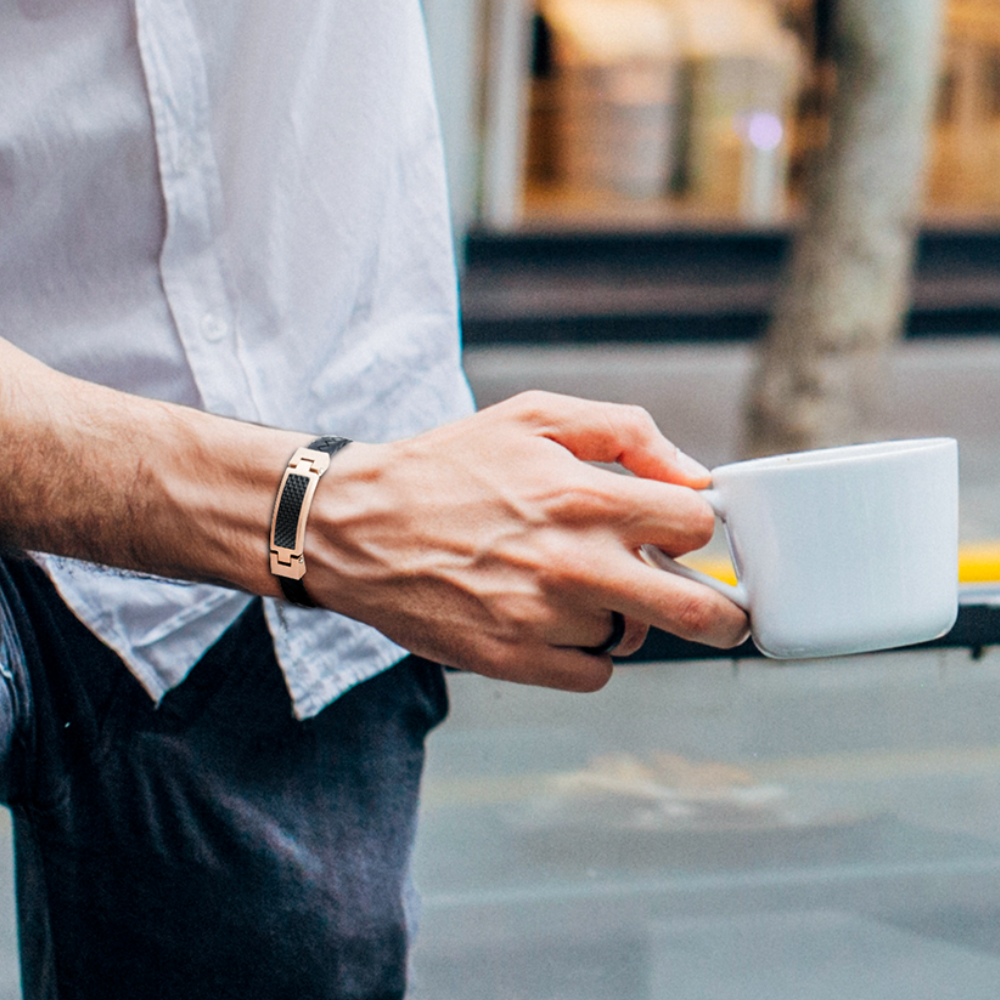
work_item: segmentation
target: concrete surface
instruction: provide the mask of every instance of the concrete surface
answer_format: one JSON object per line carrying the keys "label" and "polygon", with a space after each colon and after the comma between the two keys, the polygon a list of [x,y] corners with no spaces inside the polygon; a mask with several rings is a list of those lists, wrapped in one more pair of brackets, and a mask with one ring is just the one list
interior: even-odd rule
{"label": "concrete surface", "polygon": [[[414,1000],[466,1000],[473,975],[476,998],[539,1000],[896,1000],[968,1000],[995,995],[1000,951],[1000,649],[973,660],[965,650],[891,653],[780,666],[761,661],[623,665],[603,692],[585,697],[521,688],[465,674],[451,677],[452,717],[431,739],[415,875],[424,901],[415,959]],[[580,777],[611,756],[632,766],[655,767],[664,753],[699,776],[686,785],[659,782],[660,800],[628,782],[581,785]]]}

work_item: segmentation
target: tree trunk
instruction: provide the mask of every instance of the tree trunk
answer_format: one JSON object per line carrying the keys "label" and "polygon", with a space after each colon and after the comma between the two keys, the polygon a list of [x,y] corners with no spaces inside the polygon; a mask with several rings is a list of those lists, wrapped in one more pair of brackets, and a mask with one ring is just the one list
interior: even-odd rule
{"label": "tree trunk", "polygon": [[761,344],[750,389],[746,451],[753,456],[870,440],[878,431],[871,423],[887,353],[900,334],[907,301],[914,243],[919,220],[924,153],[938,68],[939,0],[834,0],[832,52],[836,65],[837,86],[832,106],[828,146],[817,158],[807,197],[806,218],[794,241],[785,279],[768,332]]}

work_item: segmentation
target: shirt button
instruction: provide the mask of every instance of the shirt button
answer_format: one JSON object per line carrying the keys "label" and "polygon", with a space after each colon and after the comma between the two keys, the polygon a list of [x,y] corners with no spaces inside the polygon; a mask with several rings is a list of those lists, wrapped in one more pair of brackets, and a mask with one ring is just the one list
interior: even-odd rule
{"label": "shirt button", "polygon": [[212,313],[206,313],[202,318],[200,326],[203,337],[210,342],[219,342],[227,336],[229,329],[227,322],[221,317]]}

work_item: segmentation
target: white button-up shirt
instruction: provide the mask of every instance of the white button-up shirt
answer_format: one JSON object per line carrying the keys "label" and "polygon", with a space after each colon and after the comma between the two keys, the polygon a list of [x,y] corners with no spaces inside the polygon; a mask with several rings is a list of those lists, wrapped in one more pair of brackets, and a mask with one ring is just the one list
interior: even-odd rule
{"label": "white button-up shirt", "polygon": [[[0,5],[0,334],[57,369],[114,387],[256,422],[374,442],[404,437],[471,411],[471,399],[460,367],[455,276],[439,134],[419,0],[19,0]],[[120,654],[155,699],[176,684],[246,606],[248,596],[212,586],[138,578],[66,559],[39,557],[66,601],[89,627]],[[343,691],[397,661],[404,652],[372,628],[329,612],[309,611],[266,600],[266,613],[297,715],[313,715]]]}

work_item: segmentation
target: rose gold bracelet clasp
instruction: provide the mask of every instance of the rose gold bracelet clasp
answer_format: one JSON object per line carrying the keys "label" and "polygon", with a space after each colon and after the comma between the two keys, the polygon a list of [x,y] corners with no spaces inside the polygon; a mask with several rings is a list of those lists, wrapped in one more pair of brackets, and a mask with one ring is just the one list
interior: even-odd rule
{"label": "rose gold bracelet clasp", "polygon": [[[327,453],[302,447],[296,450],[285,469],[278,491],[272,517],[270,539],[270,567],[273,574],[297,580],[305,575],[304,544],[308,515],[319,480],[330,464],[331,456]],[[279,541],[289,541],[290,520],[298,499],[297,522],[295,526],[293,546],[281,545]]]}

